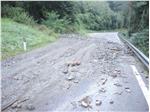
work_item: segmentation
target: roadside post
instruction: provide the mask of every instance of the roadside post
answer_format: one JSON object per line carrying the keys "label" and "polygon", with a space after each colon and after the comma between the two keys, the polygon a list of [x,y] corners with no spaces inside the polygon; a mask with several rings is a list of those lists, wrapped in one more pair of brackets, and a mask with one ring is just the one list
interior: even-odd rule
{"label": "roadside post", "polygon": [[27,49],[26,43],[26,39],[24,37],[23,40],[23,47],[25,52]]}

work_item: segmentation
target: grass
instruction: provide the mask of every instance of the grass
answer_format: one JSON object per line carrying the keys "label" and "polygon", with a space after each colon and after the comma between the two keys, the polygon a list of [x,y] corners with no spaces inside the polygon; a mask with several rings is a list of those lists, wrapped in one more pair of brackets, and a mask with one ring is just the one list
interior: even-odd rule
{"label": "grass", "polygon": [[12,21],[13,20],[3,18],[2,20],[1,18],[1,32],[2,30],[1,37],[1,47],[2,57],[1,55],[2,60],[12,56],[14,56],[21,53],[26,52],[23,49],[23,39],[24,37],[27,43],[27,51],[29,51],[35,48],[37,48],[45,45],[56,40],[57,34],[51,31],[52,32],[48,32],[48,30],[40,31],[36,25],[36,28],[34,27],[22,24]]}

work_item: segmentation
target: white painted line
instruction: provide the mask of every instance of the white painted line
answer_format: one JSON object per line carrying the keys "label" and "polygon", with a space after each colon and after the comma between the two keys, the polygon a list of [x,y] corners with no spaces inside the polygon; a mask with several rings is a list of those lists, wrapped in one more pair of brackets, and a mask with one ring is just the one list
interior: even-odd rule
{"label": "white painted line", "polygon": [[147,88],[141,76],[138,71],[134,65],[130,65],[136,78],[143,93],[148,104],[149,105],[150,104],[149,101],[149,93]]}

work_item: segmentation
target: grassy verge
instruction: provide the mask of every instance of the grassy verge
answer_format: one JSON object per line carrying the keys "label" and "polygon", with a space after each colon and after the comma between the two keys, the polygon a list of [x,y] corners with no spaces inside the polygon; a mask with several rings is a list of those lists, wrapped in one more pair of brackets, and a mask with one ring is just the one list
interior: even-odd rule
{"label": "grassy verge", "polygon": [[56,40],[57,34],[56,35],[53,31],[45,30],[40,30],[40,28],[36,26],[36,29],[35,27],[27,26],[29,25],[20,24],[9,19],[3,19],[5,18],[1,19],[1,32],[2,30],[1,37],[1,44],[2,60],[7,58],[24,52],[23,45],[23,41],[25,38],[27,45],[27,51],[29,51],[33,49],[44,45],[48,43],[52,42]]}

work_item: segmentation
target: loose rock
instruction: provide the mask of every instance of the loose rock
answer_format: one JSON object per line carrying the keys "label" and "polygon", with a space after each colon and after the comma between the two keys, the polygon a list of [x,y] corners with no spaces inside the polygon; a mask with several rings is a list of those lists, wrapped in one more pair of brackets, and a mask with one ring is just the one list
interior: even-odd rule
{"label": "loose rock", "polygon": [[90,103],[91,105],[91,98],[88,96],[84,97],[80,102],[82,107],[87,108],[87,107],[91,107]]}
{"label": "loose rock", "polygon": [[103,88],[102,88],[98,91],[101,93],[103,93],[107,91]]}
{"label": "loose rock", "polygon": [[149,78],[148,74],[146,77],[145,75],[145,78]]}
{"label": "loose rock", "polygon": [[122,87],[122,85],[118,83],[113,84],[118,87]]}
{"label": "loose rock", "polygon": [[96,100],[96,105],[99,106],[102,104],[102,101],[98,100]]}
{"label": "loose rock", "polygon": [[116,78],[117,76],[117,74],[112,74],[111,77]]}
{"label": "loose rock", "polygon": [[115,102],[111,100],[109,103],[112,104]]}
{"label": "loose rock", "polygon": [[65,74],[69,73],[68,72],[68,69],[64,69],[63,72]]}
{"label": "loose rock", "polygon": [[15,102],[11,107],[14,109],[15,108],[17,108],[18,102]]}
{"label": "loose rock", "polygon": [[126,92],[130,93],[131,91],[129,87],[125,87]]}
{"label": "loose rock", "polygon": [[76,78],[72,75],[69,75],[67,78],[68,81],[70,81]]}
{"label": "loose rock", "polygon": [[35,108],[33,105],[30,104],[26,106],[26,109],[31,111],[36,109]]}
{"label": "loose rock", "polygon": [[114,94],[120,95],[124,92],[116,92]]}
{"label": "loose rock", "polygon": [[74,83],[78,83],[80,81],[78,80],[74,80]]}
{"label": "loose rock", "polygon": [[106,83],[107,79],[103,79],[102,81],[102,85],[104,85]]}

